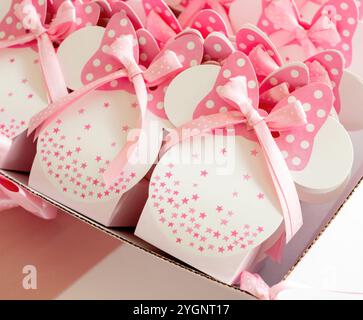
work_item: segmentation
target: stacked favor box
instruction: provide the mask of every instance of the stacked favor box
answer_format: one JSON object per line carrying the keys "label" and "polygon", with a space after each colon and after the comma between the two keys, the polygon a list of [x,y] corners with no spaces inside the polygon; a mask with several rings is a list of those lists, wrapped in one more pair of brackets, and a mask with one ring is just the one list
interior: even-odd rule
{"label": "stacked favor box", "polygon": [[56,206],[102,229],[136,227],[131,244],[154,247],[217,281],[239,288],[261,298],[275,298],[268,295],[258,296],[258,288],[280,282],[331,217],[335,214],[362,177],[363,159],[361,148],[363,121],[363,69],[360,57],[362,51],[360,1],[237,0],[210,7],[206,2],[147,0],[61,1],[7,0],[0,4],[0,57],[3,85],[0,91],[1,193],[4,208],[20,206],[43,219],[56,219]]}

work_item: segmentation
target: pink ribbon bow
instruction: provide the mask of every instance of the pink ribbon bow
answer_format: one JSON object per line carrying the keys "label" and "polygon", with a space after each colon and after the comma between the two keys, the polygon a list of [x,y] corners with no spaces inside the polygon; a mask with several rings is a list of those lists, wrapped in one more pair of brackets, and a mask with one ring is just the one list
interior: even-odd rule
{"label": "pink ribbon bow", "polygon": [[54,19],[48,27],[43,26],[41,22],[35,7],[33,5],[31,0],[25,0],[17,6],[15,10],[15,15],[23,25],[24,29],[29,30],[29,33],[11,40],[0,41],[0,49],[30,43],[37,39],[40,62],[48,93],[52,102],[59,98],[66,95],[68,92],[64,81],[63,76],[52,42],[56,42],[61,40],[72,31],[76,24],[76,13],[75,8],[71,2],[67,1],[61,5]]}
{"label": "pink ribbon bow", "polygon": [[[255,132],[260,143],[282,208],[284,218],[286,234],[286,240],[288,243],[302,225],[302,218],[299,200],[293,180],[282,155],[272,136],[271,131],[282,131],[306,125],[306,115],[302,107],[300,102],[296,101],[292,104],[274,110],[264,118],[251,104],[248,94],[246,78],[242,76],[238,76],[229,80],[225,85],[218,89],[218,93],[222,99],[229,103],[237,106],[239,110],[203,116],[188,123],[177,129],[178,136],[183,140],[187,140],[194,136],[216,129],[242,124],[246,124]],[[180,141],[168,140],[163,149],[164,152]]]}
{"label": "pink ribbon bow", "polygon": [[[110,164],[104,175],[105,182],[110,185],[121,171],[125,169],[130,154],[136,151],[140,141],[140,137],[145,137],[149,138],[147,133],[149,124],[147,108],[147,90],[146,83],[150,86],[154,86],[164,81],[172,76],[183,67],[175,52],[167,50],[155,59],[147,70],[143,71],[136,61],[133,53],[134,43],[134,38],[130,35],[122,35],[114,41],[107,53],[120,61],[125,68],[117,71],[92,82],[80,89],[75,91],[51,104],[36,115],[30,120],[28,136],[37,128],[42,125],[55,114],[61,112],[87,94],[103,86],[108,83],[118,79],[128,77],[133,84],[137,98],[139,107],[141,111],[140,130],[139,138],[134,142],[128,142],[116,157]],[[147,141],[144,143],[151,143]]]}
{"label": "pink ribbon bow", "polygon": [[233,35],[233,29],[230,23],[228,15],[225,8],[227,4],[233,2],[233,0],[190,0],[187,6],[179,16],[178,20],[183,28],[188,27],[192,22],[195,17],[203,8],[208,7],[217,12],[222,18],[226,25],[227,29],[229,35]]}
{"label": "pink ribbon bow", "polygon": [[265,12],[266,17],[272,22],[277,31],[270,35],[271,39],[278,48],[280,48],[296,41],[300,44],[308,57],[309,57],[318,53],[318,47],[329,48],[335,47],[341,41],[341,37],[337,29],[335,18],[336,9],[333,7],[323,12],[322,16],[318,18],[316,22],[310,26],[302,25],[298,19],[297,14],[295,9],[289,0],[280,0],[276,1],[271,1],[270,5],[266,7]]}
{"label": "pink ribbon bow", "polygon": [[41,218],[49,220],[54,219],[57,215],[57,208],[51,205],[40,198],[32,194],[28,191],[20,187],[14,183],[7,179],[1,176],[0,179],[0,211],[4,211],[19,206],[23,208],[27,211]]}

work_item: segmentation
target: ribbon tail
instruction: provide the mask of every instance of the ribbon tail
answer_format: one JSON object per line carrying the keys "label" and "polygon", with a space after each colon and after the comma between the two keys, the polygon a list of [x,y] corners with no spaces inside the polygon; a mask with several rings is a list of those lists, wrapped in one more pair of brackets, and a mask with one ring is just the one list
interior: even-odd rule
{"label": "ribbon tail", "polygon": [[178,19],[180,23],[180,24],[183,29],[189,26],[196,15],[197,14],[198,14],[200,10],[202,10],[206,3],[206,1],[204,0],[193,0],[195,1],[191,1],[181,14],[179,15]]}
{"label": "ribbon tail", "polygon": [[53,45],[48,35],[43,33],[38,39],[38,45],[40,62],[42,70],[50,100],[53,102],[67,95],[68,93],[67,89],[61,68]]}
{"label": "ribbon tail", "polygon": [[255,131],[262,148],[276,191],[281,207],[283,214],[286,233],[286,242],[288,243],[300,228],[303,222],[301,208],[295,185],[292,179],[291,174],[281,153],[272,136],[267,124],[263,121],[260,121],[255,127]]}
{"label": "ribbon tail", "polygon": [[[154,138],[151,134],[149,135],[147,131],[150,122],[147,118],[147,88],[142,74],[138,74],[132,79],[141,113],[140,126],[140,131],[136,141],[128,141],[126,144],[113,161],[112,161],[103,175],[106,185],[111,185],[119,176],[120,172],[128,172],[132,166],[134,166],[138,163],[137,159],[147,159],[147,155],[143,154],[143,152],[147,152],[149,146],[153,144],[150,140]],[[147,146],[146,149],[141,146]]]}

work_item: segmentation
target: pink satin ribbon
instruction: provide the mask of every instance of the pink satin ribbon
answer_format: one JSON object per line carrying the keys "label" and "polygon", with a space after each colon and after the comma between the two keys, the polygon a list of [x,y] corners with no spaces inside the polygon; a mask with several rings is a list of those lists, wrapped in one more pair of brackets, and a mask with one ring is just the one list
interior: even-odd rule
{"label": "pink satin ribbon", "polygon": [[252,49],[248,56],[252,63],[254,67],[255,71],[258,76],[262,76],[265,77],[269,75],[273,72],[279,69],[280,67],[276,62],[261,45],[257,45],[254,49]]}
{"label": "pink satin ribbon", "polygon": [[357,295],[363,297],[363,292],[351,292],[335,290],[319,289],[311,287],[301,284],[294,282],[287,281],[283,281],[271,287],[269,287],[261,277],[257,274],[253,274],[246,271],[242,271],[240,279],[240,289],[252,295],[261,300],[279,300],[278,296],[283,292],[289,290],[298,290],[305,293],[309,293],[315,296],[318,294],[324,300],[324,295],[334,293],[342,295]]}
{"label": "pink satin ribbon", "polygon": [[56,42],[61,40],[71,32],[76,25],[76,13],[75,8],[70,1],[64,2],[60,7],[55,18],[48,27],[44,27],[41,22],[35,7],[30,0],[25,0],[16,7],[15,14],[25,29],[30,31],[30,33],[12,40],[0,41],[0,49],[31,43],[35,40],[37,41],[40,64],[49,96],[51,101],[55,101],[61,97],[67,95],[68,92],[58,60],[56,56],[55,50],[52,42]]}
{"label": "pink satin ribbon", "polygon": [[234,34],[228,15],[226,11],[225,6],[234,0],[190,0],[186,8],[182,12],[179,16],[178,19],[182,27],[185,28],[189,26],[192,22],[196,15],[204,8],[208,6],[215,11],[221,16],[223,20],[226,25],[229,36]]}
{"label": "pink satin ribbon", "polygon": [[46,220],[54,219],[57,215],[57,208],[38,197],[37,197],[9,180],[1,176],[0,179],[0,212],[14,208],[19,206],[23,208],[27,211],[43,219],[48,219]]}
{"label": "pink satin ribbon", "polygon": [[284,82],[283,82],[262,93],[260,96],[260,107],[268,112],[270,112],[277,103],[286,97],[290,94],[289,85],[288,83]]}
{"label": "pink satin ribbon", "polygon": [[331,7],[331,16],[324,14],[312,25],[307,28],[301,25],[296,16],[296,14],[289,0],[281,0],[277,1],[272,1],[270,5],[265,10],[266,17],[273,23],[275,28],[279,30],[270,35],[271,39],[278,48],[282,47],[296,41],[301,45],[307,57],[315,55],[318,51],[317,47],[331,48],[336,46],[341,40],[335,21],[332,17],[335,17],[334,11],[336,11],[334,7]]}
{"label": "pink satin ribbon", "polygon": [[314,83],[318,82],[323,83],[327,85],[332,89],[333,87],[329,74],[324,66],[323,66],[316,60],[312,62],[305,62],[306,65],[309,69],[310,82]]}
{"label": "pink satin ribbon", "polygon": [[234,111],[206,116],[201,117],[190,122],[177,129],[177,139],[171,139],[175,136],[170,135],[162,151],[164,152],[181,141],[188,140],[192,137],[205,133],[210,133],[213,129],[223,128],[236,125],[246,124],[255,132],[262,149],[282,210],[284,219],[286,236],[286,242],[289,242],[302,225],[302,214],[299,200],[295,186],[285,161],[281,153],[272,136],[271,131],[280,131],[289,130],[307,124],[306,116],[300,103],[296,102],[273,111],[265,117],[262,117],[258,111],[251,105],[248,95],[247,86],[245,77],[240,76],[231,79],[227,84],[218,90],[218,93],[226,102],[238,107],[239,111]]}
{"label": "pink satin ribbon", "polygon": [[177,34],[160,16],[160,15],[153,11],[150,11],[150,12],[146,19],[146,28],[155,38],[159,43],[163,45],[163,44],[167,43],[168,40],[174,38]]}
{"label": "pink satin ribbon", "polygon": [[[126,77],[128,77],[133,84],[141,112],[139,140],[132,142],[128,142],[111,163],[103,176],[109,186],[125,168],[132,153],[137,151],[140,137],[143,136],[151,139],[153,137],[148,137],[148,126],[150,122],[148,118],[147,105],[147,89],[146,85],[151,86],[157,85],[171,77],[183,67],[183,66],[176,54],[172,50],[167,50],[153,61],[148,69],[143,71],[136,61],[133,54],[134,42],[134,38],[130,35],[124,35],[115,40],[107,53],[119,60],[125,68],[117,71],[95,81],[59,99],[33,117],[30,121],[28,135],[40,126],[47,124],[48,119],[61,112],[86,95],[91,92],[114,80]],[[149,140],[145,143],[152,143]]]}

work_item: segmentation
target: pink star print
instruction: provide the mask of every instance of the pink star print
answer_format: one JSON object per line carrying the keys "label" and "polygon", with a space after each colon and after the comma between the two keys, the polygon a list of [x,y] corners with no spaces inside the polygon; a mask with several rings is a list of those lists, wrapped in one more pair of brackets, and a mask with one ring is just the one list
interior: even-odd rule
{"label": "pink star print", "polygon": [[244,176],[243,174],[243,178],[245,181],[249,181],[251,178],[251,176],[247,174],[245,174]]}
{"label": "pink star print", "polygon": [[193,194],[192,197],[193,200],[196,201],[200,198],[199,197],[197,194]]}
{"label": "pink star print", "polygon": [[173,174],[171,172],[167,172],[165,175],[165,177],[170,179],[171,178]]}
{"label": "pink star print", "polygon": [[257,157],[256,156],[258,155],[258,151],[255,149],[250,151],[251,156]]}
{"label": "pink star print", "polygon": [[213,237],[218,238],[219,238],[221,234],[217,231],[213,233]]}
{"label": "pink star print", "polygon": [[86,130],[90,130],[91,129],[91,125],[89,124],[88,124],[84,126],[85,131]]}
{"label": "pink star print", "polygon": [[218,213],[222,212],[223,211],[223,207],[221,206],[217,206],[216,211],[218,211]]}
{"label": "pink star print", "polygon": [[182,199],[182,203],[184,204],[187,204],[189,200],[186,198],[186,197]]}
{"label": "pink star print", "polygon": [[236,237],[237,237],[238,233],[235,229],[234,231],[231,232],[231,236]]}
{"label": "pink star print", "polygon": [[206,177],[208,174],[209,173],[205,170],[202,170],[200,173],[200,174],[202,177]]}
{"label": "pink star print", "polygon": [[265,196],[263,193],[259,193],[257,196],[259,200],[263,200]]}
{"label": "pink star print", "polygon": [[228,220],[224,219],[221,220],[221,225],[222,225],[226,226],[228,222]]}

